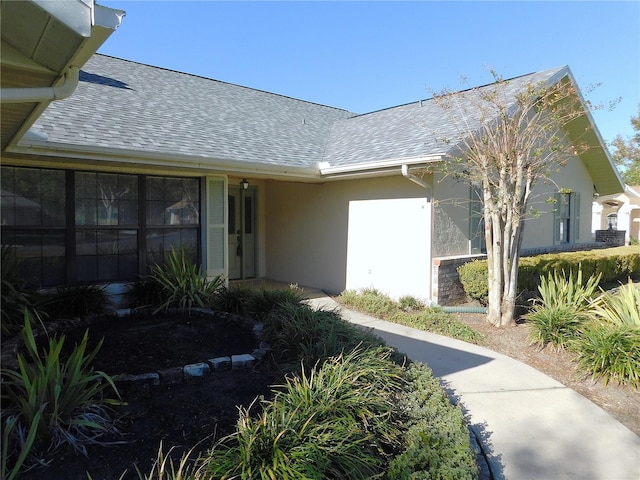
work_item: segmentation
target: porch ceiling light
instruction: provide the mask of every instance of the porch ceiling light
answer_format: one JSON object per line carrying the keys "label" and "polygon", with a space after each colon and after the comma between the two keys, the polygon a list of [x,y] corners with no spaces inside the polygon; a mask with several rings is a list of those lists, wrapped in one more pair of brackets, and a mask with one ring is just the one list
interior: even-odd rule
{"label": "porch ceiling light", "polygon": [[247,190],[249,186],[249,183],[247,179],[243,179],[240,183],[242,187],[243,190]]}

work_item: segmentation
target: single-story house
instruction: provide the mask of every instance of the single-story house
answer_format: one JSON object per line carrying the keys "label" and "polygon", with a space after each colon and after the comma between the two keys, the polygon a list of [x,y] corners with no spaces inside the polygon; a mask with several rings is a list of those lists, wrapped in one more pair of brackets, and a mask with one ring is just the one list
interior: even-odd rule
{"label": "single-story house", "polygon": [[[13,48],[22,70],[15,69],[15,77],[27,83],[38,60],[25,48],[19,52],[20,37],[4,31],[12,2],[2,3],[2,218],[2,245],[13,245],[25,256],[30,280],[41,286],[78,282],[129,283],[165,256],[172,246],[184,245],[209,276],[224,275],[229,279],[265,278],[319,288],[333,293],[372,286],[393,296],[410,295],[426,300],[443,302],[442,269],[483,252],[480,208],[471,186],[439,174],[435,165],[456,148],[455,135],[460,125],[453,125],[430,99],[361,114],[193,75],[98,54],[76,60],[64,57],[51,75],[51,84],[74,66],[80,66],[78,87],[67,99],[29,103],[30,115],[5,131],[5,112],[23,103],[5,103],[5,61],[4,48]],[[622,193],[623,186],[589,112],[572,125],[593,148],[572,160],[554,176],[556,185],[538,185],[538,198],[558,196],[561,208],[527,221],[524,249],[576,247],[591,241],[590,218],[592,196]],[[514,93],[531,83],[575,80],[567,66],[510,79],[510,87]],[[10,198],[23,198],[38,206],[42,214],[20,215]]]}
{"label": "single-story house", "polygon": [[634,186],[625,185],[623,192],[617,194],[598,196],[593,203],[593,215],[592,224],[596,238],[601,236],[606,240],[615,243],[629,244],[640,240],[640,185]]}

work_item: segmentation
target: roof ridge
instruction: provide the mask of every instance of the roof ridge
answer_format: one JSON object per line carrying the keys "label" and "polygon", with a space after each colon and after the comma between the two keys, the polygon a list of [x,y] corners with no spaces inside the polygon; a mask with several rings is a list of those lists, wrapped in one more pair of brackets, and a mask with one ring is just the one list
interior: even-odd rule
{"label": "roof ridge", "polygon": [[[418,103],[429,102],[433,100],[433,96],[428,98],[418,100],[398,105],[391,106],[368,112],[362,114],[358,114],[351,118],[360,117],[385,111],[408,106]],[[539,71],[536,71],[525,74],[519,75],[502,80],[508,82],[535,75],[542,74],[548,72],[557,72],[569,67],[565,64],[564,66],[547,69]],[[450,92],[451,94],[455,94],[467,92],[474,90],[486,88],[497,83],[498,80],[493,82],[466,88]]]}
{"label": "roof ridge", "polygon": [[119,61],[135,64],[159,70],[163,70],[168,72],[209,81],[241,88],[253,91],[285,98],[299,102],[322,107],[348,113],[354,115],[358,115],[355,113],[345,109],[322,104],[293,97],[256,88],[216,79],[209,77],[181,71],[169,68],[149,64],[137,61],[113,56],[102,53],[96,53],[94,56],[104,57]]}

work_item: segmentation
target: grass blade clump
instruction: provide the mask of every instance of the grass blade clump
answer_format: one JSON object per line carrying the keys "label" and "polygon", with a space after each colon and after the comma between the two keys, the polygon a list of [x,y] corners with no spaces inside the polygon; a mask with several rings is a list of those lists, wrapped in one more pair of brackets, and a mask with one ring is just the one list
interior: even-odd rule
{"label": "grass blade clump", "polygon": [[185,247],[181,245],[180,249],[172,248],[162,265],[155,264],[151,270],[151,274],[142,281],[148,285],[138,290],[145,290],[147,295],[154,303],[155,309],[154,313],[171,308],[176,308],[184,312],[190,313],[192,308],[208,306],[215,303],[216,294],[225,284],[224,277],[220,276],[209,279],[202,273],[201,267],[192,262]]}
{"label": "grass blade clump", "polygon": [[[18,368],[2,368],[2,423],[4,443],[3,460],[12,471],[29,457],[37,462],[66,442],[78,452],[86,455],[85,444],[100,443],[100,439],[104,434],[117,432],[108,404],[116,403],[115,399],[103,398],[107,389],[119,396],[117,389],[111,377],[100,371],[94,371],[90,365],[101,347],[102,341],[92,352],[87,352],[88,333],[65,359],[61,354],[66,337],[50,338],[43,352],[38,351],[35,337],[27,313],[22,334],[26,352],[18,354]],[[16,463],[10,467],[8,458]]]}
{"label": "grass blade clump", "polygon": [[263,413],[254,419],[245,410],[241,411],[237,432],[223,439],[209,454],[206,460],[207,475],[213,478],[257,478],[261,479],[308,478],[313,479],[336,478],[364,479],[379,478],[388,446],[399,436],[399,431],[391,420],[394,409],[394,400],[401,387],[401,368],[388,360],[391,352],[388,348],[360,349],[327,360],[323,365],[312,368],[309,374],[289,377],[271,402],[263,402]]}
{"label": "grass blade clump", "polygon": [[419,329],[473,343],[478,343],[483,336],[477,332],[451,314],[444,312],[441,308],[425,306],[421,301],[409,296],[400,297],[399,303],[375,289],[364,289],[360,291],[346,290],[340,296],[340,300],[348,307],[391,322]]}
{"label": "grass blade clump", "polygon": [[577,357],[578,369],[591,376],[593,380],[602,379],[605,387],[611,379],[621,384],[627,384],[636,390],[640,389],[640,328],[632,325],[623,325],[615,326],[608,324],[598,324],[594,322],[590,327],[585,330],[577,348]]}
{"label": "grass blade clump", "polygon": [[529,336],[531,343],[543,349],[548,343],[560,350],[567,348],[575,338],[579,336],[580,328],[588,318],[590,303],[599,283],[600,276],[590,278],[584,283],[582,279],[582,271],[578,270],[575,276],[571,271],[568,276],[564,273],[553,272],[542,278],[539,288],[540,298],[535,300],[531,310],[525,317],[531,326]]}
{"label": "grass blade clump", "polygon": [[636,286],[630,278],[628,284],[620,286],[616,293],[603,292],[595,301],[591,312],[599,319],[612,325],[622,326],[623,325],[640,327],[640,285]]}

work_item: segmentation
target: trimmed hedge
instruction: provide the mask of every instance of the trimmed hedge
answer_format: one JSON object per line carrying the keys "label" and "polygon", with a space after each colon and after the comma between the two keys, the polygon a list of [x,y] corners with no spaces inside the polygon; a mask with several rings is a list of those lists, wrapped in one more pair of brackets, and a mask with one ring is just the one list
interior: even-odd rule
{"label": "trimmed hedge", "polygon": [[[540,283],[541,277],[553,272],[565,272],[582,270],[583,278],[588,278],[602,273],[601,284],[605,284],[636,277],[640,275],[640,246],[628,246],[607,249],[572,252],[553,253],[521,258],[519,267],[518,286],[518,292],[526,291],[535,292]],[[471,298],[486,304],[488,296],[487,260],[476,260],[462,265],[457,268],[464,291]]]}

